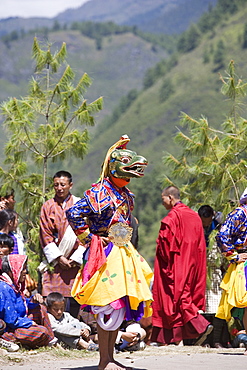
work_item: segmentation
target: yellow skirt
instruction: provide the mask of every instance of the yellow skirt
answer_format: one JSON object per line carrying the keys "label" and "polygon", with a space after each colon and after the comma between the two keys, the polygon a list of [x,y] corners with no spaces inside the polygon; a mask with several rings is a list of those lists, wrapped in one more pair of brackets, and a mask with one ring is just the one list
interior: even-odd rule
{"label": "yellow skirt", "polygon": [[220,286],[223,290],[221,298],[217,312],[216,317],[229,321],[231,318],[231,309],[234,307],[243,308],[247,307],[247,300],[246,281],[244,267],[245,263],[243,262],[236,264],[234,263],[229,266]]}
{"label": "yellow skirt", "polygon": [[153,273],[147,262],[145,260],[130,243],[126,246],[119,247],[114,245],[106,260],[106,262],[90,279],[83,287],[82,284],[82,270],[79,270],[74,282],[71,293],[72,297],[79,303],[82,305],[86,305],[105,306],[116,300],[126,296],[128,296],[131,309],[136,310],[141,302],[144,302],[144,317],[148,317],[152,315],[152,310],[150,306],[152,302],[152,295],[150,291],[150,285]]}

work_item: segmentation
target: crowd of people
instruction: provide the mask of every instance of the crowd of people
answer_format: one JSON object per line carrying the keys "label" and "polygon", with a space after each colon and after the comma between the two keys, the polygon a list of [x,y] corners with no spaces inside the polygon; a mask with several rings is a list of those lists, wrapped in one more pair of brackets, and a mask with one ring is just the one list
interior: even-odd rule
{"label": "crowd of people", "polygon": [[[158,346],[173,344],[237,347],[243,345],[247,349],[247,290],[246,286],[247,266],[247,189],[240,198],[240,205],[223,220],[223,215],[208,205],[201,206],[196,212],[181,202],[179,189],[175,186],[166,187],[161,193],[162,203],[168,212],[161,222],[157,242],[154,272],[138,251],[138,220],[133,216],[134,196],[126,186],[132,177],[141,177],[147,164],[146,159],[127,149],[128,137],[124,135],[107,153],[98,182],[85,192],[82,198],[75,197],[71,192],[73,185],[71,174],[67,171],[58,171],[53,177],[54,197],[43,204],[40,214],[40,243],[45,257],[37,269],[42,277],[42,291],[38,294],[36,285],[27,290],[28,260],[25,249],[25,240],[18,226],[18,215],[14,209],[15,204],[14,191],[2,197],[0,203],[0,348],[16,352],[20,347],[31,348],[61,345],[66,348],[100,352],[99,370],[121,370],[126,368],[114,359],[114,352],[143,350],[146,345]],[[205,312],[206,299],[207,255],[210,235],[213,230],[217,230],[216,243],[221,253],[230,262],[221,284],[222,296],[213,320],[209,320]],[[226,341],[219,333],[227,326],[228,334]],[[207,340],[212,335],[212,341]]]}

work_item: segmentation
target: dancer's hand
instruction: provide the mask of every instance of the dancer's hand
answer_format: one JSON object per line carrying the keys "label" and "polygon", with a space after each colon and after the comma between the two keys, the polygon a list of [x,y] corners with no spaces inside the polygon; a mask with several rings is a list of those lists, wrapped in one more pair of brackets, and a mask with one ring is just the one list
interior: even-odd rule
{"label": "dancer's hand", "polygon": [[240,256],[239,257],[238,262],[245,262],[247,259],[247,253],[242,253],[238,255]]}
{"label": "dancer's hand", "polygon": [[101,237],[102,243],[104,248],[105,247],[111,242],[111,241],[109,237]]}

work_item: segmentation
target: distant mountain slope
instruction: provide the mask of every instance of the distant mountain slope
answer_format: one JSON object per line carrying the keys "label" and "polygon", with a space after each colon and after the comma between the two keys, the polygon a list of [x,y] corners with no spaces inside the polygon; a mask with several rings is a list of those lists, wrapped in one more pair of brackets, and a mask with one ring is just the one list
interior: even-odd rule
{"label": "distant mountain slope", "polygon": [[13,17],[12,17],[4,19],[0,19],[0,37],[13,31],[20,31],[22,30],[26,32],[30,30],[39,28],[44,27],[46,27],[51,28],[54,23],[54,19],[44,18],[27,18]]}
{"label": "distant mountain slope", "polygon": [[180,33],[188,28],[192,22],[196,22],[203,12],[207,11],[210,4],[214,6],[217,0],[125,0],[91,0],[76,9],[69,9],[61,13],[56,17],[52,19],[44,18],[21,18],[17,17],[0,20],[0,36],[13,31],[26,31],[40,27],[52,27],[55,21],[59,21],[60,23],[69,25],[73,22],[79,22],[88,20],[96,22],[101,22],[112,21],[121,25],[137,25],[143,32],[174,34]]}
{"label": "distant mountain slope", "polygon": [[163,4],[154,9],[152,12],[147,12],[147,13],[134,16],[125,22],[125,24],[130,25],[135,25],[142,30],[148,32],[158,34],[158,33],[171,34],[178,34],[183,32],[189,27],[191,23],[196,23],[202,14],[203,12],[207,11],[210,5],[215,5],[218,0],[211,0],[207,1],[203,0],[186,0],[176,5],[174,3],[172,7],[167,7]]}
{"label": "distant mountain slope", "polygon": [[135,25],[142,30],[146,32],[157,33],[168,33],[166,34],[180,33],[187,29],[192,22],[196,22],[203,12],[207,11],[210,4],[214,6],[218,0],[131,0],[91,0],[75,10],[70,9],[60,14],[56,17],[57,20],[69,22],[81,20],[89,20],[97,22],[113,21],[118,24]]}

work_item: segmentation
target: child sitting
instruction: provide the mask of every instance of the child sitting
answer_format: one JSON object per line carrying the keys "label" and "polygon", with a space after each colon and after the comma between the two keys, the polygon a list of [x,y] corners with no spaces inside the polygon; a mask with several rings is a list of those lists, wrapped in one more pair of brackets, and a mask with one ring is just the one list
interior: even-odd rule
{"label": "child sitting", "polygon": [[98,345],[93,342],[89,337],[90,333],[90,327],[84,323],[75,318],[67,312],[65,312],[65,299],[62,294],[57,292],[53,292],[47,295],[46,302],[47,308],[50,321],[54,334],[58,339],[59,342],[64,344],[71,348],[78,349],[85,349],[90,351],[94,351],[98,350]]}

